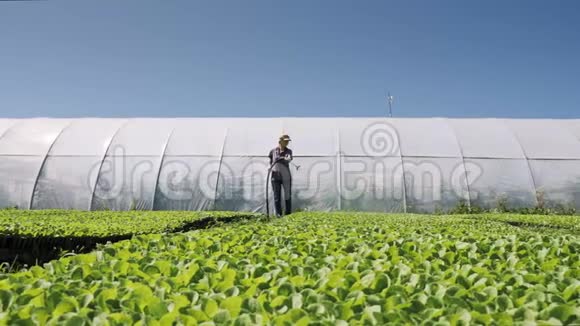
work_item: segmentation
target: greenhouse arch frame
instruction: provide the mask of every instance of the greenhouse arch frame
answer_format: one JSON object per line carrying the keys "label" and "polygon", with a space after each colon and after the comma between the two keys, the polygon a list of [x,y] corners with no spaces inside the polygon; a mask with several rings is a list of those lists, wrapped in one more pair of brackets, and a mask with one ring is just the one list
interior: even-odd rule
{"label": "greenhouse arch frame", "polygon": [[428,212],[451,209],[463,201],[469,205],[492,209],[501,200],[511,207],[533,207],[539,204],[558,205],[580,209],[580,119],[481,119],[352,117],[330,118],[283,117],[279,118],[152,118],[0,119],[0,207],[31,209],[131,210],[231,210],[264,212],[267,155],[281,133],[290,134],[296,163],[301,169],[293,169],[293,207],[302,210],[347,210],[401,212]]}

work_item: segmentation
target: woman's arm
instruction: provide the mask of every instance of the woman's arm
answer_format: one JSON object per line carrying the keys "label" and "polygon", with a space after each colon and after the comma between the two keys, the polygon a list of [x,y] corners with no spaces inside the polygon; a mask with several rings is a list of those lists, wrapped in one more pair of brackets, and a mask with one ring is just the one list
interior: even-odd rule
{"label": "woman's arm", "polygon": [[293,160],[293,154],[292,150],[288,149],[288,153],[285,156],[285,160],[288,161],[288,162]]}

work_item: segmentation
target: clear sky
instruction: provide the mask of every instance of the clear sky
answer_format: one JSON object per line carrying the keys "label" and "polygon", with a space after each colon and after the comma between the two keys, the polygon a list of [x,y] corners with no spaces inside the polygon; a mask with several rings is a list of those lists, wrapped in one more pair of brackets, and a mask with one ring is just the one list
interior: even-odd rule
{"label": "clear sky", "polygon": [[383,116],[388,113],[384,94],[388,88],[395,97],[394,117],[517,117],[580,118],[580,0],[549,1],[337,1],[300,1],[0,1],[0,117],[82,117],[86,116],[117,117],[155,116],[160,117],[204,116]]}

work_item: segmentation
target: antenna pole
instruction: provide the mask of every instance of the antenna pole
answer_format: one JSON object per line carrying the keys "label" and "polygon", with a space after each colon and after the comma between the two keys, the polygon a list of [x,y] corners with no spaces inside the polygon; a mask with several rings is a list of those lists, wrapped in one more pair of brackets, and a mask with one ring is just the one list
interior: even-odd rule
{"label": "antenna pole", "polygon": [[392,117],[392,109],[393,95],[392,97],[389,91],[387,94],[388,105],[389,107],[389,117],[393,118]]}

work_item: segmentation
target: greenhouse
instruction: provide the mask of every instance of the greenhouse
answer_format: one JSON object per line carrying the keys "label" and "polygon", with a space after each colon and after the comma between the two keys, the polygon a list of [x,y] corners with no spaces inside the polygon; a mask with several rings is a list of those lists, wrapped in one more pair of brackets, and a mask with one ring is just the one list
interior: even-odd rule
{"label": "greenhouse", "polygon": [[24,209],[56,208],[90,210],[210,210],[265,211],[265,192],[269,150],[277,145],[278,136],[284,133],[293,137],[289,147],[295,152],[292,166],[293,206],[296,210],[342,210],[404,212],[427,212],[450,209],[463,202],[481,207],[493,207],[501,201],[512,207],[533,207],[539,205],[561,205],[580,209],[580,120],[508,119],[386,118],[290,118],[151,118],[111,119],[94,118],[64,119],[41,118],[29,119],[0,119],[0,207],[16,207]]}

